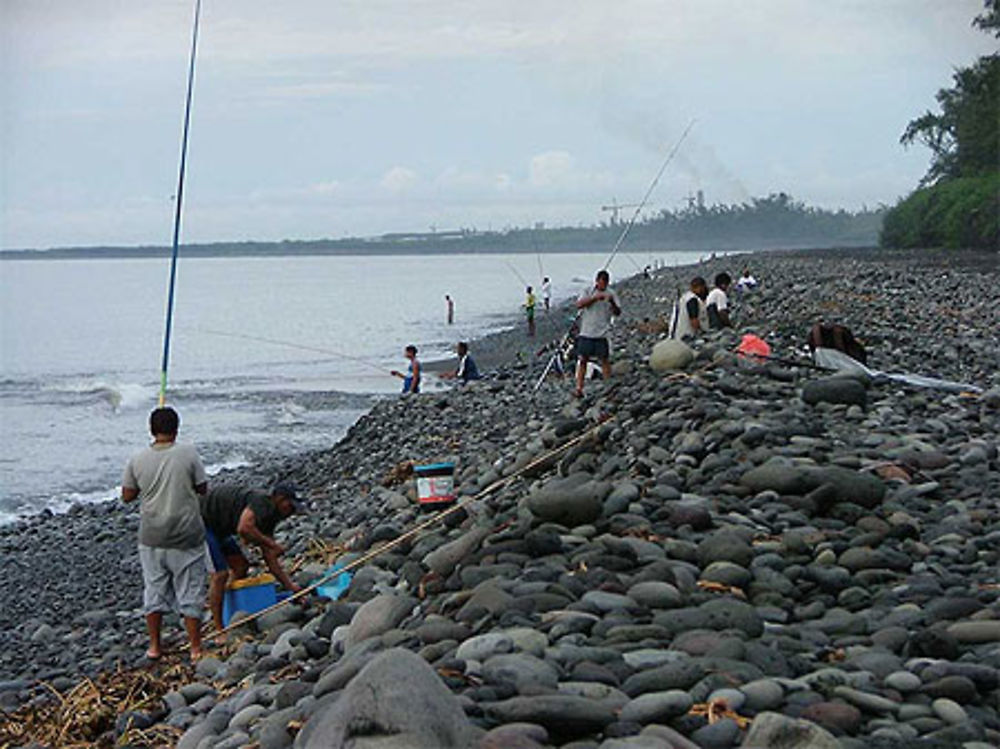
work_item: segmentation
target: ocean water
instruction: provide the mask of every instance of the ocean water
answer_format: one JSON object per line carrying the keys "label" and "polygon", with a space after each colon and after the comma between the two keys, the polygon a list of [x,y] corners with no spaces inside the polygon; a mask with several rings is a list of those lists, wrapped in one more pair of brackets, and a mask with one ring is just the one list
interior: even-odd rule
{"label": "ocean water", "polygon": [[[195,443],[210,472],[260,461],[266,457],[331,446],[378,398],[395,396],[401,384],[387,370],[404,368],[403,346],[415,342],[424,361],[449,356],[454,342],[501,330],[518,322],[525,282],[539,287],[541,271],[552,278],[556,299],[574,297],[606,260],[606,254],[515,255],[254,257],[179,259],[167,399],[181,414],[181,441]],[[0,524],[46,509],[61,511],[76,503],[116,498],[125,461],[148,440],[147,418],[157,403],[169,264],[165,259],[0,261]],[[697,253],[675,252],[639,259],[669,265],[696,261]],[[611,268],[613,277],[635,273],[635,265],[619,256]],[[445,293],[455,300],[456,324],[446,325]]]}

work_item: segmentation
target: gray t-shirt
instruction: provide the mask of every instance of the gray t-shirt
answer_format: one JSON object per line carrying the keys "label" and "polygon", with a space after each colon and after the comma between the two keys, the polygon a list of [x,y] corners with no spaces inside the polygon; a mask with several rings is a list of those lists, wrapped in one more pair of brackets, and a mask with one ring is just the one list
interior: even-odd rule
{"label": "gray t-shirt", "polygon": [[[611,304],[609,300],[601,300],[582,309],[580,317],[579,335],[588,338],[606,338],[610,330],[612,315]],[[621,309],[621,304],[615,292],[608,288],[604,292],[612,297],[617,308]],[[594,295],[594,289],[582,292],[579,297],[580,301]]]}
{"label": "gray t-shirt", "polygon": [[194,447],[190,445],[174,443],[155,443],[130,459],[125,469],[122,484],[124,488],[137,489],[140,506],[139,543],[147,546],[162,548],[192,548],[204,542],[204,529],[196,486],[208,481],[205,469]]}

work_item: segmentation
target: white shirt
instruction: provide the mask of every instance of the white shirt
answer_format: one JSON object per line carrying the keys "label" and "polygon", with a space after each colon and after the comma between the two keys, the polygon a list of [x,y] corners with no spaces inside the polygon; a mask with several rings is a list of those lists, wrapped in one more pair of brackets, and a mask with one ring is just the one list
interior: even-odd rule
{"label": "white shirt", "polygon": [[541,287],[543,299],[550,299],[552,287],[551,282],[544,282]]}
{"label": "white shirt", "polygon": [[688,290],[675,305],[670,334],[671,338],[680,339],[686,336],[693,336],[696,332],[691,322],[692,317],[688,308],[689,303],[693,300],[697,302],[698,313],[695,317],[699,320],[700,328],[702,332],[707,329],[707,315],[705,303],[693,292]]}
{"label": "white shirt", "polygon": [[736,283],[736,286],[742,290],[745,290],[753,287],[757,285],[756,279],[751,275],[745,275],[740,277]]}
{"label": "white shirt", "polygon": [[[579,335],[588,338],[606,338],[610,330],[613,313],[611,307],[611,302],[606,299],[594,303],[582,309],[580,317]],[[610,296],[617,308],[621,310],[621,305],[616,293],[609,288],[603,292]],[[591,289],[581,293],[578,299],[583,300],[597,293],[597,289]]]}
{"label": "white shirt", "polygon": [[719,288],[713,288],[709,293],[705,301],[706,316],[711,323],[712,317],[711,309],[714,304],[717,311],[720,312],[728,308],[728,298],[726,292]]}

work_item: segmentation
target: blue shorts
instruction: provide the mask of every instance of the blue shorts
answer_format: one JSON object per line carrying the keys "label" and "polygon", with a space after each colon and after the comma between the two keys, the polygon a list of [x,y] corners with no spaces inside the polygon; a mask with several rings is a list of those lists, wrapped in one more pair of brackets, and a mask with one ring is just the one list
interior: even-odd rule
{"label": "blue shorts", "polygon": [[231,535],[219,539],[213,531],[206,527],[205,532],[205,542],[208,550],[209,572],[220,572],[230,569],[226,557],[233,555],[242,555],[242,550],[235,536]]}
{"label": "blue shorts", "polygon": [[607,338],[593,338],[578,336],[576,343],[576,348],[578,356],[589,358],[596,358],[602,361],[609,359],[609,347]]}

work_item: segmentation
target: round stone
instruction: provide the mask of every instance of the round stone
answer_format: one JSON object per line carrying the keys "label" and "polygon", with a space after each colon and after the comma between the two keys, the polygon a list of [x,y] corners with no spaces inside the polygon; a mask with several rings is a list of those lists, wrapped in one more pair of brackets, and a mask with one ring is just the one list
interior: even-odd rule
{"label": "round stone", "polygon": [[931,703],[931,707],[935,715],[947,723],[954,725],[960,724],[968,720],[967,712],[957,703],[952,700],[945,698],[938,698]]}
{"label": "round stone", "polygon": [[921,685],[921,680],[919,676],[907,671],[897,671],[888,675],[884,681],[885,686],[905,694],[916,691]]}

